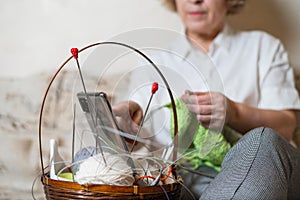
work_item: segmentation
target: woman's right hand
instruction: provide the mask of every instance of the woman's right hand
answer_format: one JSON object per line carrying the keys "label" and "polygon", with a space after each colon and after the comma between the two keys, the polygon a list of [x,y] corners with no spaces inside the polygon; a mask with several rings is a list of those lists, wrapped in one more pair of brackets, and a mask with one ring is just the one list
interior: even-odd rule
{"label": "woman's right hand", "polygon": [[118,104],[113,106],[112,108],[115,115],[119,124],[120,129],[124,132],[131,133],[137,133],[140,124],[143,116],[143,112],[139,104],[133,101],[125,101],[127,102],[122,102]]}

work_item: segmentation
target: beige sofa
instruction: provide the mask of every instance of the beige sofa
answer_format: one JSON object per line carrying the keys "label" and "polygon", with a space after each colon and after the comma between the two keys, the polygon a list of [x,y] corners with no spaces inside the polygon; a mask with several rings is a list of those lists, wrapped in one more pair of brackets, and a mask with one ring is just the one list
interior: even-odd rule
{"label": "beige sofa", "polygon": [[[23,78],[0,78],[0,85],[1,90],[0,97],[1,105],[0,114],[0,139],[1,143],[0,148],[1,152],[0,157],[0,199],[32,199],[31,194],[32,186],[33,188],[35,199],[44,199],[42,188],[39,177],[41,170],[38,137],[38,124],[42,98],[53,73],[47,72],[33,75]],[[49,92],[44,110],[45,121],[43,121],[42,137],[43,157],[46,167],[49,157],[49,140],[54,137],[58,143],[60,152],[66,160],[70,160],[71,150],[71,135],[69,127],[72,120],[72,112],[70,112],[71,100],[73,97],[74,80],[78,80],[78,74],[75,72],[62,72],[55,80]],[[102,86],[108,91],[116,90],[108,83],[114,83],[119,75],[111,75],[102,80]],[[97,84],[98,78],[91,76],[86,79],[88,84]],[[294,142],[300,146],[300,131],[295,136]],[[121,91],[115,91],[121,93]]]}

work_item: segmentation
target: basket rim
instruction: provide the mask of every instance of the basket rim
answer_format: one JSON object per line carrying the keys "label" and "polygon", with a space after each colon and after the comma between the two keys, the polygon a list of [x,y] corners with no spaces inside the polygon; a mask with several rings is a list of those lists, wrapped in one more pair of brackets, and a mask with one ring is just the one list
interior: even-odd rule
{"label": "basket rim", "polygon": [[[41,176],[41,180],[44,186],[54,187],[57,188],[69,190],[75,190],[79,192],[91,192],[107,194],[114,194],[133,195],[131,194],[137,195],[158,194],[162,192],[163,189],[167,192],[172,192],[174,191],[182,188],[183,180],[180,178],[176,181],[172,183],[162,185],[150,186],[140,186],[136,185],[128,186],[108,185],[102,184],[80,184],[76,182],[72,182],[68,181],[51,179],[49,176],[49,172],[45,176]],[[118,189],[118,191],[115,190]]]}

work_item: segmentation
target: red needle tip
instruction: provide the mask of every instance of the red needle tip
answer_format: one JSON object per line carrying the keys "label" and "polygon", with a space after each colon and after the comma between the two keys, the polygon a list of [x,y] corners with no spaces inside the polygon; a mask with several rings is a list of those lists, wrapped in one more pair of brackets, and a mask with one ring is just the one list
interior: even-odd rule
{"label": "red needle tip", "polygon": [[79,58],[78,57],[78,49],[76,48],[72,48],[71,51],[72,54],[75,59]]}
{"label": "red needle tip", "polygon": [[158,83],[156,82],[155,81],[152,85],[152,94],[155,94],[158,89]]}

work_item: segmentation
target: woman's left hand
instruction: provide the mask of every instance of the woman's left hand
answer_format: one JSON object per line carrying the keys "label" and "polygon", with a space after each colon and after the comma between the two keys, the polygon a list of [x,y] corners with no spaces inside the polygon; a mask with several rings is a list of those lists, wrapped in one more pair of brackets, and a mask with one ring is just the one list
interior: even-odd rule
{"label": "woman's left hand", "polygon": [[208,128],[217,128],[221,127],[226,123],[228,122],[229,118],[228,114],[230,113],[229,106],[231,102],[227,97],[222,94],[218,92],[192,92],[187,90],[183,96],[182,95],[182,99],[186,104],[187,106],[190,111],[196,113],[197,118],[200,124],[205,127]]}

